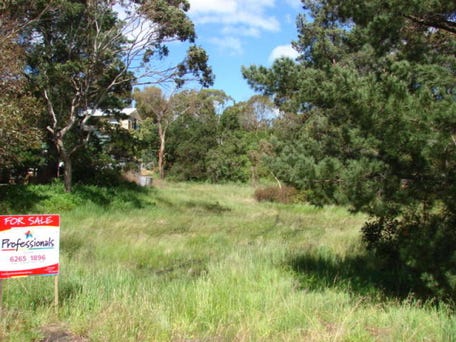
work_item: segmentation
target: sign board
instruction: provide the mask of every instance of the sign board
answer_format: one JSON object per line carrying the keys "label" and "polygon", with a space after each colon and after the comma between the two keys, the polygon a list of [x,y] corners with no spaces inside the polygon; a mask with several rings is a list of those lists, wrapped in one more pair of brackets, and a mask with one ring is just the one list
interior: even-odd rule
{"label": "sign board", "polygon": [[59,272],[59,249],[60,215],[0,215],[0,279],[37,275],[57,275]]}

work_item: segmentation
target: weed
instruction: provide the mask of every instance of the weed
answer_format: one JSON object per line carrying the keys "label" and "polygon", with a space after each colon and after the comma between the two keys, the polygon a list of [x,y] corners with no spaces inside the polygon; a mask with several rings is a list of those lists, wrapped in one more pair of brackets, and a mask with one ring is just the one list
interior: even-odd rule
{"label": "weed", "polygon": [[114,188],[98,186],[76,186],[73,194],[64,194],[59,184],[24,187],[22,194],[32,199],[27,201],[16,189],[8,188],[17,205],[11,200],[2,203],[13,213],[21,208],[28,211],[58,209],[61,216],[61,242],[59,286],[60,303],[57,317],[53,309],[53,279],[46,276],[4,280],[0,339],[11,341],[45,340],[59,334],[64,337],[90,341],[382,341],[454,341],[456,322],[451,306],[415,300],[403,281],[398,289],[392,272],[374,268],[369,256],[362,253],[360,228],[365,220],[364,216],[351,214],[342,207],[315,207],[300,203],[289,204],[254,201],[252,187],[228,184],[218,185],[163,182],[159,189],[143,189],[133,186]]}

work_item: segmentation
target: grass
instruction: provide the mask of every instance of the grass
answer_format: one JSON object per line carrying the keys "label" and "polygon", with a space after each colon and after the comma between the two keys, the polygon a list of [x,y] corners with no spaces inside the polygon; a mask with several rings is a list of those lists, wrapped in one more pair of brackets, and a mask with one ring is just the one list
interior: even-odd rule
{"label": "grass", "polygon": [[[442,304],[415,300],[402,289],[395,289],[395,283],[388,272],[376,270],[360,244],[359,229],[366,217],[354,215],[339,207],[318,208],[306,205],[288,205],[256,202],[253,198],[254,189],[249,186],[166,183],[148,192],[137,192],[130,188],[113,190],[104,188],[78,187],[72,196],[55,192],[52,187],[27,188],[28,194],[37,201],[18,201],[29,212],[45,212],[61,206],[61,273],[59,277],[60,305],[56,314],[53,309],[53,279],[46,276],[4,280],[3,311],[1,321],[0,340],[19,341],[37,341],[64,333],[75,340],[103,341],[456,341],[456,319],[450,308]],[[14,204],[10,201],[7,210],[14,211]]]}

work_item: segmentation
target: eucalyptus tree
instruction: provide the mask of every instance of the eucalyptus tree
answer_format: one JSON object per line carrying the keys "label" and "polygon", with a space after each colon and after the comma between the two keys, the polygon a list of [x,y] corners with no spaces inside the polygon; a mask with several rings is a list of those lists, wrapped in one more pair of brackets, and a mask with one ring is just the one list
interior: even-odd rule
{"label": "eucalyptus tree", "polygon": [[168,169],[173,176],[183,180],[206,180],[208,177],[207,160],[206,159],[209,151],[217,145],[218,135],[218,127],[221,113],[226,105],[233,101],[224,91],[213,89],[203,89],[199,91],[195,90],[188,90],[177,93],[172,96],[171,100],[173,104],[173,112],[176,119],[170,127],[169,138],[169,146],[167,158],[168,162]]}
{"label": "eucalyptus tree", "polygon": [[243,73],[253,88],[272,97],[281,108],[295,117],[289,134],[282,134],[275,141],[275,157],[269,161],[281,179],[307,190],[310,201],[319,204],[331,202],[351,204],[352,209],[367,212],[374,219],[363,228],[366,244],[380,255],[382,260],[396,266],[400,260],[411,274],[418,274],[420,284],[435,294],[454,298],[456,287],[456,253],[455,249],[456,195],[456,115],[456,37],[455,33],[456,7],[453,1],[379,1],[303,0],[305,12],[297,18],[298,39],[292,44],[300,54],[298,61],[283,59],[275,62],[271,68],[253,66],[243,69]]}
{"label": "eucalyptus tree", "polygon": [[220,118],[218,128],[217,146],[209,151],[207,158],[207,163],[209,179],[214,182],[229,181],[246,182],[250,180],[254,183],[264,174],[262,167],[262,141],[268,137],[270,125],[278,113],[277,109],[268,97],[255,95],[246,101],[238,102],[226,108]]}
{"label": "eucalyptus tree", "polygon": [[174,118],[172,109],[172,105],[161,89],[157,87],[147,87],[142,90],[136,89],[133,96],[136,102],[136,106],[143,120],[147,120],[156,126],[158,135],[159,143],[157,157],[157,165],[160,178],[163,179],[165,175],[164,171],[166,140],[167,129]]}
{"label": "eucalyptus tree", "polygon": [[[192,143],[188,140],[193,140],[196,144],[187,155],[181,155],[177,164],[181,164],[185,158],[189,157],[195,150],[205,145],[203,137],[194,141],[195,138],[190,138],[189,134],[194,136],[200,129],[207,130],[208,134],[203,134],[210,139],[215,139],[216,135],[217,111],[221,111],[226,104],[232,99],[222,91],[213,89],[191,90],[183,90],[175,89],[174,93],[166,95],[163,90],[157,87],[147,87],[141,90],[135,88],[134,97],[140,114],[154,124],[158,139],[157,154],[157,166],[160,178],[165,178],[165,166],[168,158],[173,164],[176,156],[174,152],[178,151],[183,146]],[[171,155],[167,150],[167,132],[171,126],[173,139],[172,138]],[[193,132],[188,132],[189,124],[194,127]],[[148,134],[152,144],[155,143],[154,137]],[[192,163],[195,165],[200,162]],[[149,130],[148,126],[145,130]]]}
{"label": "eucalyptus tree", "polygon": [[[27,44],[27,71],[36,91],[46,103],[49,122],[47,129],[57,149],[60,158],[64,163],[64,182],[66,191],[71,191],[72,179],[72,157],[77,150],[86,145],[92,135],[88,124],[94,110],[99,109],[108,112],[114,112],[124,107],[130,99],[132,85],[138,82],[156,84],[172,81],[180,85],[188,79],[187,75],[197,79],[204,85],[211,84],[213,75],[207,64],[207,56],[204,50],[194,45],[195,37],[194,25],[186,15],[189,5],[185,0],[175,1],[155,0],[135,1],[121,0],[117,1],[99,0],[82,1],[72,0],[55,0],[50,10],[45,13],[22,33]],[[165,66],[162,62],[169,52],[167,45],[173,41],[190,42],[187,54],[182,61],[171,67]],[[38,1],[37,11],[46,6],[47,1]]]}

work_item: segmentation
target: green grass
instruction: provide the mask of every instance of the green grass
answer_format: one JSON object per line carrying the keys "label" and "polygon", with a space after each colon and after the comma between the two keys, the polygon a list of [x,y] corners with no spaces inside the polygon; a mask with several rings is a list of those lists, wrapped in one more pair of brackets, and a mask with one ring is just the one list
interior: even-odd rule
{"label": "green grass", "polygon": [[53,277],[33,277],[3,281],[3,314],[1,320],[0,340],[17,341],[39,341],[55,332],[93,341],[456,341],[456,320],[451,309],[442,304],[415,300],[401,289],[397,289],[390,273],[375,269],[371,260],[363,252],[359,230],[366,217],[354,215],[339,207],[318,208],[306,205],[288,205],[256,202],[253,198],[254,189],[248,186],[167,183],[148,192],[136,192],[133,188],[115,189],[76,186],[74,195],[55,192],[55,186],[28,188],[28,194],[37,201],[21,200],[16,208],[11,200],[6,211],[21,213],[57,211],[61,214],[61,273],[59,277],[59,306],[57,314],[53,308]]}

